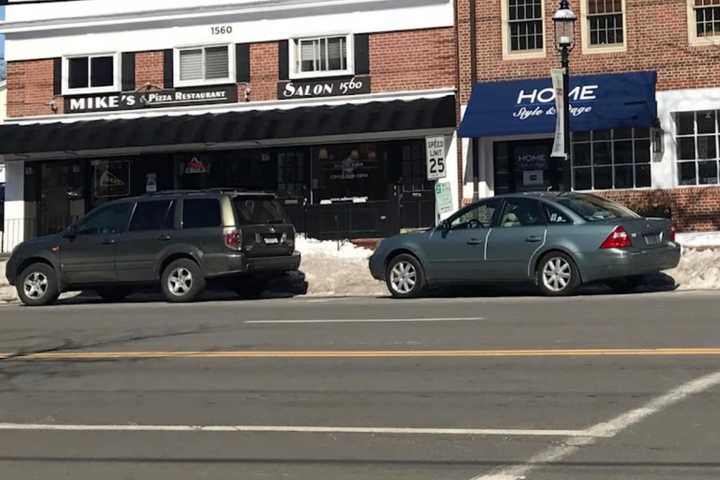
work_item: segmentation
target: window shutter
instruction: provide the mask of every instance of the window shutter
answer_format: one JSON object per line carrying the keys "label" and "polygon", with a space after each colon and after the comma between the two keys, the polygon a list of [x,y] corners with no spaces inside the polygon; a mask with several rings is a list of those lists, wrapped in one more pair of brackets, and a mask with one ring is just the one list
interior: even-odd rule
{"label": "window shutter", "polygon": [[199,80],[203,79],[203,66],[202,68],[203,55],[201,49],[195,49],[193,50],[185,50],[179,52],[180,58],[179,66],[180,70],[179,74],[180,80],[184,81]]}
{"label": "window shutter", "polygon": [[136,89],[135,66],[135,52],[124,52],[122,55],[122,76],[121,85],[122,91],[133,91]]}
{"label": "window shutter", "polygon": [[173,50],[169,49],[164,51],[164,88],[174,88],[174,67]]}
{"label": "window shutter", "polygon": [[358,75],[370,74],[369,61],[369,34],[359,34],[354,36],[355,73]]}
{"label": "window shutter", "polygon": [[229,77],[229,56],[228,47],[223,46],[221,47],[213,47],[205,49],[205,79],[221,79]]}
{"label": "window shutter", "polygon": [[53,64],[53,96],[60,96],[62,93],[62,58],[55,58]]}
{"label": "window shutter", "polygon": [[251,73],[250,66],[250,44],[236,44],[236,81],[240,83],[246,82],[250,82],[250,77]]}
{"label": "window shutter", "polygon": [[289,80],[289,41],[280,41],[279,44],[279,80]]}

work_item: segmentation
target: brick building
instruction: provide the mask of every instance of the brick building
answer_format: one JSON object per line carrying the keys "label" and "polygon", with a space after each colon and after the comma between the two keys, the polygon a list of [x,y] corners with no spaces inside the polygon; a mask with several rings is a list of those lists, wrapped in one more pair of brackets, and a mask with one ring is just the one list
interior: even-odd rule
{"label": "brick building", "polygon": [[[571,53],[571,75],[579,80],[570,89],[589,85],[581,77],[590,74],[599,100],[611,104],[614,98],[599,96],[613,84],[633,88],[630,72],[644,72],[656,75],[654,104],[647,107],[648,112],[656,111],[657,120],[650,124],[639,121],[628,127],[628,117],[636,114],[624,111],[626,118],[608,118],[592,131],[578,131],[586,123],[581,116],[571,116],[571,127],[574,131],[572,177],[575,190],[588,190],[621,201],[638,210],[652,214],[671,212],[679,229],[720,229],[720,197],[718,109],[720,105],[720,27],[712,20],[720,17],[720,4],[697,0],[667,0],[652,2],[637,0],[570,0],[571,7],[577,15],[575,46]],[[553,0],[484,0],[476,5],[478,99],[487,111],[493,108],[487,95],[514,84],[519,88],[503,111],[492,111],[496,124],[500,115],[516,113],[521,102],[528,110],[547,107],[539,98],[528,97],[533,85],[542,89],[550,87],[550,69],[559,68],[560,59],[555,47],[552,17],[560,2]],[[552,188],[553,165],[549,157],[553,142],[553,132],[544,127],[518,136],[518,121],[512,131],[489,133],[478,138],[480,195],[516,191]],[[471,100],[470,0],[457,0],[458,54],[460,61],[458,100],[464,113]],[[464,199],[472,198],[471,140],[462,141]],[[594,105],[574,98],[571,106]],[[641,99],[648,93],[638,92]]]}
{"label": "brick building", "polygon": [[[409,228],[436,224],[434,184],[426,179],[426,137],[441,138],[448,175],[457,179],[456,114],[455,90],[457,78],[453,0],[374,1],[206,0],[201,8],[191,0],[159,0],[145,5],[85,0],[64,4],[10,5],[0,29],[7,37],[9,124],[0,129],[0,154],[9,167],[6,230],[11,233],[7,246],[34,235],[55,232],[94,207],[113,198],[169,189],[208,188],[243,188],[278,192],[298,229],[320,237],[378,237]],[[457,182],[450,186],[455,209],[460,197]]]}

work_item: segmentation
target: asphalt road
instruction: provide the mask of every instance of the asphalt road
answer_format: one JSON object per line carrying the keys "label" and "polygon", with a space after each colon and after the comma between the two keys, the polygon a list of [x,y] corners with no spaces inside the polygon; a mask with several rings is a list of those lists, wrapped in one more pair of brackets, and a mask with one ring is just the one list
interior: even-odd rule
{"label": "asphalt road", "polygon": [[515,296],[506,298],[438,298],[409,301],[370,298],[284,299],[253,301],[213,301],[181,306],[139,301],[117,304],[75,303],[40,309],[0,306],[0,479],[142,479],[447,479],[451,480],[572,479],[712,479],[720,477],[720,297],[717,293],[677,292],[619,296],[599,295],[562,299]]}

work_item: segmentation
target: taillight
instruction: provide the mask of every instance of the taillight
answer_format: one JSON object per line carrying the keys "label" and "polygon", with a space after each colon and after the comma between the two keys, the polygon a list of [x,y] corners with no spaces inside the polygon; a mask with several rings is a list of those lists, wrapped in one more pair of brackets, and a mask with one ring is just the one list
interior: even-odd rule
{"label": "taillight", "polygon": [[675,242],[676,240],[676,234],[677,232],[675,227],[673,226],[671,226],[670,231],[670,241]]}
{"label": "taillight", "polygon": [[630,237],[622,226],[619,226],[614,229],[602,244],[600,248],[603,249],[615,249],[628,248],[632,246],[632,243]]}
{"label": "taillight", "polygon": [[223,231],[224,237],[224,241],[227,248],[234,250],[240,251],[242,248],[242,232],[235,228],[225,228]]}

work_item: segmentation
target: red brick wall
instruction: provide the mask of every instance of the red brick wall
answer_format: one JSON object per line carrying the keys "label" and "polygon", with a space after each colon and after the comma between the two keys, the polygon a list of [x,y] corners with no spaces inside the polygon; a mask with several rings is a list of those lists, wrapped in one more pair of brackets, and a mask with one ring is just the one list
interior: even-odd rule
{"label": "red brick wall", "polygon": [[720,229],[720,187],[690,187],[686,188],[676,188],[668,190],[626,190],[601,192],[600,195],[606,198],[620,202],[632,209],[640,212],[670,210],[675,225],[678,231],[716,231]]}
{"label": "red brick wall", "polygon": [[456,80],[456,67],[455,34],[452,28],[435,29],[371,34],[369,38],[370,56],[370,72],[373,92],[431,89],[443,87],[454,87]]}
{"label": "red brick wall", "polygon": [[52,59],[21,62],[7,62],[7,112],[9,117],[47,115],[55,113],[51,104],[54,99],[54,105],[58,113],[62,113],[63,109],[62,97],[53,97],[54,63]]}
{"label": "red brick wall", "polygon": [[250,72],[251,78],[250,85],[252,90],[249,97],[250,101],[260,101],[273,100],[277,98],[277,84],[279,76],[279,48],[277,42],[270,42],[266,43],[259,43],[250,45]]}
{"label": "red brick wall", "polygon": [[164,55],[163,51],[150,51],[148,52],[138,52],[135,57],[135,78],[136,88],[142,88],[149,85],[160,88],[164,88],[164,67],[163,65]]}

